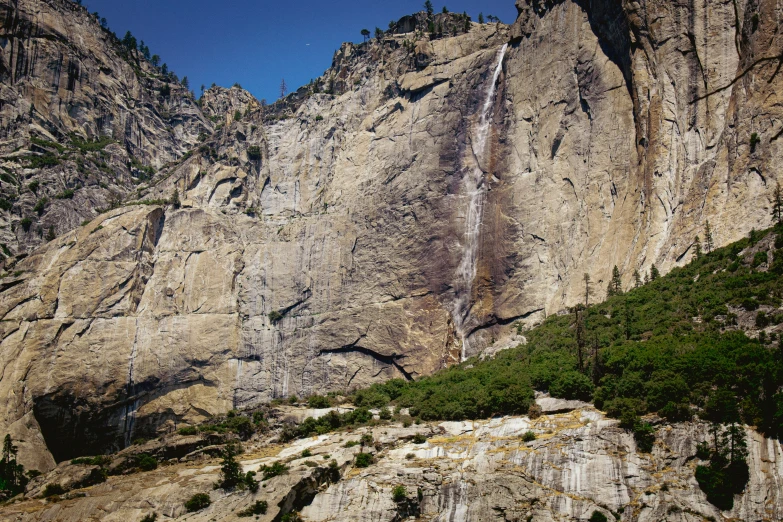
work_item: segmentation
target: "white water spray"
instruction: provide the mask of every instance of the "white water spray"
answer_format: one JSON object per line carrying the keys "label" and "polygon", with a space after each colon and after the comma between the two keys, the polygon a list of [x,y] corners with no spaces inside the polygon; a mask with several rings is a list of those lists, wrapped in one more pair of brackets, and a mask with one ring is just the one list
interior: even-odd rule
{"label": "white water spray", "polygon": [[466,354],[469,347],[467,338],[466,325],[470,316],[472,289],[477,269],[477,260],[486,188],[482,166],[486,164],[487,142],[492,121],[492,110],[498,78],[501,72],[507,45],[503,45],[498,54],[497,62],[478,121],[472,136],[472,147],[477,166],[465,178],[465,192],[470,199],[465,220],[465,238],[463,248],[463,256],[457,271],[457,280],[455,286],[456,299],[452,313],[456,331],[462,341],[461,360],[466,360]]}

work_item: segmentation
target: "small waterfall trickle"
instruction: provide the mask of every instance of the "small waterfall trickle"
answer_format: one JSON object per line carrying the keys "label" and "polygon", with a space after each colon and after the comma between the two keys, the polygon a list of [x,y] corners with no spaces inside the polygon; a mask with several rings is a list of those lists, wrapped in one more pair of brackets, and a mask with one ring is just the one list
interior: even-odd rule
{"label": "small waterfall trickle", "polygon": [[472,150],[477,164],[465,178],[465,192],[470,198],[465,220],[465,237],[463,247],[463,256],[457,271],[457,279],[455,283],[455,301],[452,315],[456,331],[462,341],[461,360],[464,361],[469,347],[467,337],[466,327],[470,314],[473,281],[476,275],[480,234],[486,190],[483,167],[486,163],[487,144],[492,121],[492,110],[498,78],[502,70],[504,56],[507,49],[507,43],[499,51],[496,65],[478,121],[472,136]]}
{"label": "small waterfall trickle", "polygon": [[[123,432],[125,447],[130,446],[133,438],[133,434],[135,426],[136,415],[139,405],[139,399],[138,398],[130,402],[126,405],[123,417]],[[138,354],[138,346],[135,339],[129,356],[128,381],[126,387],[126,392],[129,398],[133,396],[134,392],[134,386],[136,359]]]}

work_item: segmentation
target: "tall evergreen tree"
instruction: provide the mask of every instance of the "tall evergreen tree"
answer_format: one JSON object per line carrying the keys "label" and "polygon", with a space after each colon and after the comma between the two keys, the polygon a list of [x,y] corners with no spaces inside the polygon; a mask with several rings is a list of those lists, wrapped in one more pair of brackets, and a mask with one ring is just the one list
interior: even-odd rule
{"label": "tall evergreen tree", "polygon": [[589,274],[585,273],[583,277],[583,279],[585,286],[585,307],[587,308],[589,304],[589,298],[591,287],[591,279]]}
{"label": "tall evergreen tree", "polygon": [[367,29],[365,28],[361,30],[361,34],[363,37],[363,41],[366,42],[370,36],[370,31]]}
{"label": "tall evergreen tree", "polygon": [[427,14],[428,18],[431,18],[433,16],[434,12],[433,4],[432,4],[431,0],[426,0],[424,4],[424,7]]}
{"label": "tall evergreen tree", "polygon": [[783,223],[783,192],[779,183],[780,182],[776,182],[776,186],[773,195],[772,216],[776,223],[779,224]]}
{"label": "tall evergreen tree", "polygon": [[651,267],[650,274],[650,281],[654,281],[660,277],[660,273],[654,263]]}
{"label": "tall evergreen tree", "polygon": [[640,274],[638,270],[634,270],[634,275],[633,273],[634,280],[634,284],[635,288],[640,288],[638,287],[642,286],[642,282]]}
{"label": "tall evergreen tree", "polygon": [[280,91],[280,98],[284,98],[288,91],[287,90],[287,85],[284,78],[282,80],[281,78]]}
{"label": "tall evergreen tree", "polygon": [[702,255],[702,250],[701,241],[698,235],[694,239],[695,257],[696,259],[700,259]]}
{"label": "tall evergreen tree", "polygon": [[714,248],[714,243],[711,229],[710,224],[708,219],[705,224],[705,247],[708,253],[712,252]]}
{"label": "tall evergreen tree", "polygon": [[615,265],[613,268],[612,275],[611,279],[608,284],[607,295],[609,297],[622,294],[622,284],[621,275],[617,266]]}

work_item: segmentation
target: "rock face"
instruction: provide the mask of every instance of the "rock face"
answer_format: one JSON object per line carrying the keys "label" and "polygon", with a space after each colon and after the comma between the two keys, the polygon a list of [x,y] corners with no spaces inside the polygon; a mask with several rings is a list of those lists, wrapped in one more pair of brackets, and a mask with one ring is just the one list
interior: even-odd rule
{"label": "rock face", "polygon": [[[54,235],[61,235],[96,215],[96,210],[109,208],[137,189],[154,171],[179,158],[198,143],[198,135],[211,133],[212,125],[204,116],[190,93],[170,74],[163,74],[136,51],[131,51],[82,6],[63,0],[11,0],[0,3],[0,112],[0,197],[3,201],[0,217],[0,240],[14,253],[26,253]],[[88,149],[83,142],[105,139],[106,146]],[[32,162],[43,157],[51,160],[41,168]],[[23,219],[33,222],[24,227]]]}
{"label": "rock face", "polygon": [[[710,439],[708,425],[696,423],[658,426],[652,453],[638,453],[633,436],[590,407],[565,413],[542,416],[534,420],[526,417],[497,418],[490,421],[403,426],[399,423],[316,437],[281,446],[265,440],[246,444],[247,453],[241,458],[244,471],[254,471],[278,461],[288,465],[288,473],[264,481],[258,492],[212,490],[220,469],[218,460],[199,460],[194,453],[171,461],[154,472],[125,476],[110,476],[107,482],[65,494],[66,500],[55,502],[33,499],[0,507],[0,518],[11,521],[75,520],[134,521],[153,512],[166,519],[185,516],[184,501],[196,493],[208,493],[213,504],[206,509],[186,516],[189,521],[239,520],[238,512],[263,499],[269,510],[257,520],[273,522],[294,509],[307,521],[399,521],[411,516],[423,521],[530,521],[541,522],[588,520],[596,510],[611,520],[634,522],[725,520],[779,520],[783,515],[780,481],[783,477],[783,447],[747,429],[750,479],[742,495],[735,495],[733,510],[721,512],[708,502],[694,477],[695,466],[704,463],[694,456],[697,443]],[[34,480],[27,492],[34,496],[47,484],[59,483],[66,489],[75,488],[88,477],[93,467],[63,463],[55,471]],[[354,466],[358,452],[373,453],[374,463],[365,469]],[[372,435],[373,443],[346,448],[346,441],[359,441],[364,434]],[[399,485],[406,489],[403,498],[393,499],[392,490]],[[525,443],[521,436],[531,430],[537,439]],[[132,451],[155,453],[154,448],[143,446]],[[191,437],[176,443],[182,446],[195,443]],[[416,434],[427,436],[426,442],[416,444]]]}
{"label": "rock face", "polygon": [[[44,434],[22,447],[22,457],[39,463],[48,447],[57,461],[85,452],[119,448],[137,435],[152,434],[232,408],[249,406],[277,397],[347,389],[394,377],[415,378],[482,351],[516,322],[533,322],[582,298],[582,274],[590,272],[599,298],[615,264],[627,282],[654,264],[663,271],[690,259],[693,240],[709,218],[716,244],[724,244],[770,222],[768,199],[781,155],[778,58],[782,47],[775,2],[711,2],[532,1],[519,2],[520,17],[513,26],[473,24],[469,33],[432,39],[392,33],[360,45],[344,44],[326,74],[291,98],[267,110],[238,89],[210,89],[204,97],[204,112],[222,125],[190,154],[138,190],[138,198],[155,203],[178,194],[181,205],[125,206],[100,215],[87,226],[62,235],[28,256],[2,284],[0,364],[0,432]],[[204,116],[194,105],[193,124],[182,127],[180,145],[157,145],[159,151],[189,145]],[[64,9],[63,4],[27,0],[19,5]]]}

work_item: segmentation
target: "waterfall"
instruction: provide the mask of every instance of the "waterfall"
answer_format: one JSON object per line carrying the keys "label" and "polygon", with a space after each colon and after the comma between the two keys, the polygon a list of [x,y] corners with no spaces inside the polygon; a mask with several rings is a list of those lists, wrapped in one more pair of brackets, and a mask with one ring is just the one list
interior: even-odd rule
{"label": "waterfall", "polygon": [[469,347],[467,338],[466,325],[470,316],[472,288],[476,273],[478,251],[484,202],[486,195],[483,166],[486,162],[487,142],[492,121],[492,110],[498,78],[501,72],[507,45],[503,45],[498,53],[497,62],[472,138],[472,149],[477,164],[464,180],[465,190],[469,200],[465,221],[465,237],[463,247],[463,256],[457,271],[457,280],[455,286],[455,301],[452,315],[456,331],[462,342],[461,358],[464,362]]}

